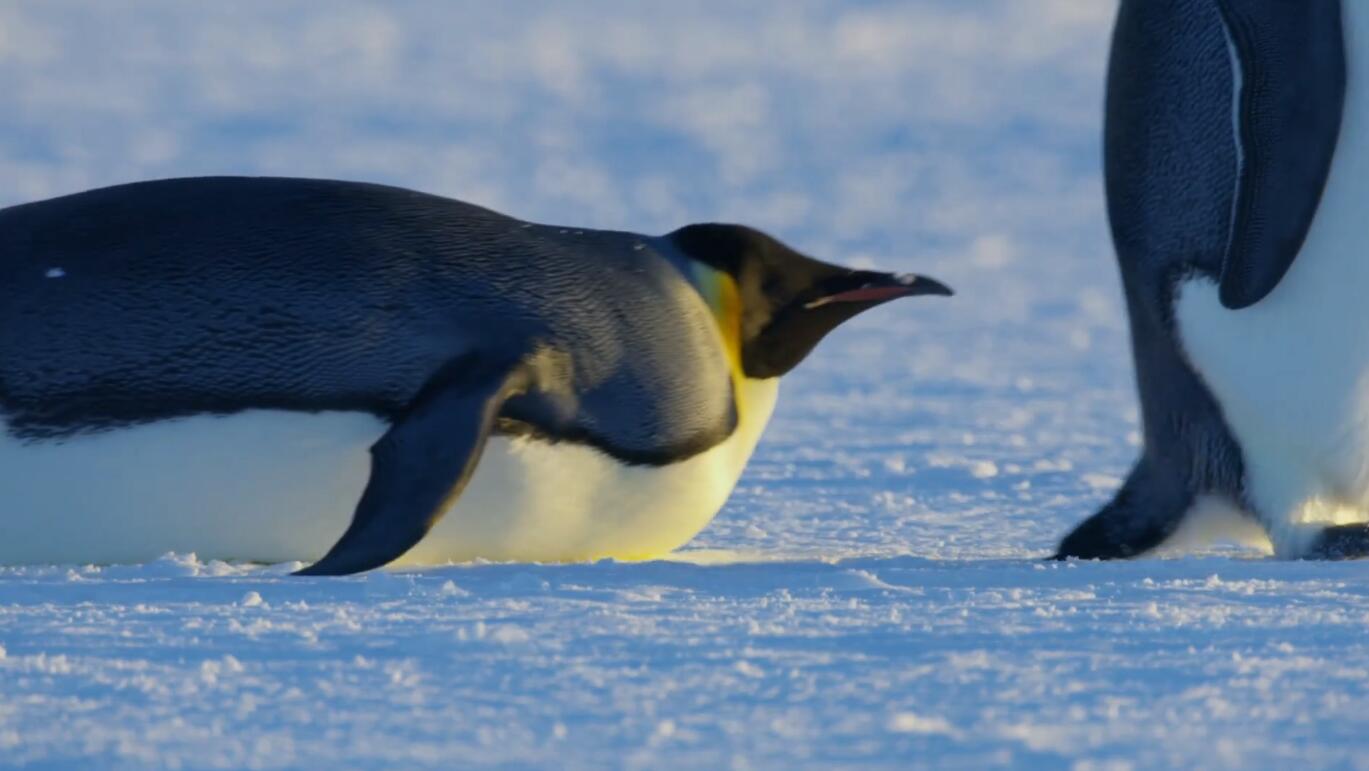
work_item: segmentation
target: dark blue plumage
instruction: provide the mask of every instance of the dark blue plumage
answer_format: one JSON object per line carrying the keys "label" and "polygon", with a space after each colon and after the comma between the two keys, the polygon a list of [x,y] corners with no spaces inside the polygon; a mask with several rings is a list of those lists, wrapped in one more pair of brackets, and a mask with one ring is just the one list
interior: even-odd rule
{"label": "dark blue plumage", "polygon": [[1259,302],[1277,286],[1303,245],[1320,201],[1338,141],[1347,82],[1340,0],[1122,0],[1116,22],[1107,87],[1104,161],[1109,215],[1128,308],[1145,441],[1143,454],[1116,498],[1062,541],[1057,557],[1112,558],[1133,556],[1154,548],[1174,533],[1199,496],[1211,494],[1245,507],[1245,462],[1217,401],[1187,358],[1175,327],[1176,290],[1182,280],[1201,275],[1218,284],[1222,305],[1234,312]]}
{"label": "dark blue plumage", "polygon": [[11,430],[30,437],[54,436],[206,412],[227,413],[253,408],[368,411],[394,420],[438,369],[455,358],[490,353],[518,358],[538,347],[575,351],[569,383],[576,403],[567,424],[537,425],[560,414],[529,398],[509,406],[510,419],[526,418],[536,430],[570,436],[633,460],[660,462],[706,448],[730,431],[734,419],[728,370],[714,353],[713,320],[694,298],[668,242],[632,234],[531,225],[469,204],[389,187],[310,180],[224,178],[162,181],[114,187],[0,211],[0,388]]}

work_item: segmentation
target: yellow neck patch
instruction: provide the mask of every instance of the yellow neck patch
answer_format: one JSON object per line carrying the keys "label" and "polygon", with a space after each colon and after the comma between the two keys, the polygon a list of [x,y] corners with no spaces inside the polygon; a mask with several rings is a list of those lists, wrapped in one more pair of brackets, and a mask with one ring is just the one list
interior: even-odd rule
{"label": "yellow neck patch", "polygon": [[741,365],[741,305],[740,292],[734,279],[729,274],[695,262],[691,267],[693,282],[710,309],[718,326],[733,374],[734,383],[745,377]]}

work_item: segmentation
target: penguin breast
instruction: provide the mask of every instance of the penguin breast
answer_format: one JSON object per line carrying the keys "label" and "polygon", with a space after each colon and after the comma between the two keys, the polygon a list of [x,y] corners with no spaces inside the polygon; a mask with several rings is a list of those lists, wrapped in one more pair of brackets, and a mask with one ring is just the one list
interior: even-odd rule
{"label": "penguin breast", "polygon": [[[345,529],[367,480],[370,446],[385,432],[385,423],[367,414],[251,411],[228,416],[196,416],[51,441],[20,441],[0,422],[0,488],[6,492],[0,515],[0,564],[145,562],[168,552],[195,553],[201,558],[276,562],[317,560]],[[775,404],[777,380],[739,384],[739,422],[725,441],[681,461],[659,466],[629,465],[587,445],[499,435],[489,440],[468,486],[424,540],[399,560],[397,564],[427,564],[474,560],[565,562],[611,558],[637,560],[663,555],[691,540],[722,508],[748,460]]]}
{"label": "penguin breast", "polygon": [[778,391],[778,379],[744,380],[738,383],[738,423],[731,435],[713,447],[677,462],[660,465],[630,465],[586,445],[535,438],[498,436],[491,438],[465,491],[422,542],[401,558],[398,564],[427,564],[478,559],[501,561],[569,562],[603,559],[640,560],[662,556],[687,543],[711,521],[728,499],[772,414]]}

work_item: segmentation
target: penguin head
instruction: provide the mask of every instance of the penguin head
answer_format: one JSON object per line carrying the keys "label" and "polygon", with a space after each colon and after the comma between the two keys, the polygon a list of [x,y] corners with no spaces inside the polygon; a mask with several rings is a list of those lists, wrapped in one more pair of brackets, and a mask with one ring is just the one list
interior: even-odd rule
{"label": "penguin head", "polygon": [[695,266],[695,281],[726,331],[736,335],[735,345],[742,372],[749,378],[764,379],[782,376],[801,362],[823,337],[843,322],[868,309],[899,297],[954,294],[950,288],[929,277],[851,269],[815,260],[754,229],[736,225],[700,224],[683,227],[666,236]]}

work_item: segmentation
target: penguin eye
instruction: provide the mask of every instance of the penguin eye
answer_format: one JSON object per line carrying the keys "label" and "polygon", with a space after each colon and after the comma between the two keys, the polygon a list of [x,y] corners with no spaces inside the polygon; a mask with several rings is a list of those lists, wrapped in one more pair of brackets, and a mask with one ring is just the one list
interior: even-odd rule
{"label": "penguin eye", "polygon": [[783,281],[780,277],[772,275],[766,278],[761,285],[761,289],[763,296],[775,299],[780,299],[783,295],[785,288]]}

